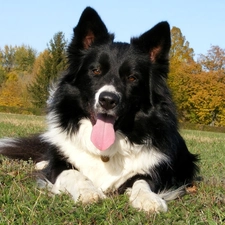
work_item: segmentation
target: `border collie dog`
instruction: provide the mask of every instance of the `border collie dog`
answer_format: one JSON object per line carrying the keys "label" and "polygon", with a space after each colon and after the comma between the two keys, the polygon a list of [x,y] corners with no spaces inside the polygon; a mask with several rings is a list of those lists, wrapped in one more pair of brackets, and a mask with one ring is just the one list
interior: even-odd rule
{"label": "border collie dog", "polygon": [[167,211],[166,201],[174,199],[185,193],[185,186],[191,183],[198,171],[197,161],[198,157],[189,152],[183,139],[178,131],[176,112],[166,81],[169,68],[169,52],[171,43],[170,34],[170,28],[168,22],[161,22],[140,36],[131,39],[130,43],[113,42],[114,35],[109,33],[104,23],[94,9],[87,7],[83,12],[77,25],[74,29],[74,35],[68,49],[68,69],[61,77],[50,92],[48,101],[47,128],[45,133],[23,138],[6,138],[0,139],[0,153],[10,158],[27,160],[31,158],[36,164],[36,168],[40,174],[39,183],[47,186],[50,191],[56,194],[63,192],[69,193],[76,202],[89,203],[104,199],[109,193],[128,194],[131,205],[135,208],[149,212]]}

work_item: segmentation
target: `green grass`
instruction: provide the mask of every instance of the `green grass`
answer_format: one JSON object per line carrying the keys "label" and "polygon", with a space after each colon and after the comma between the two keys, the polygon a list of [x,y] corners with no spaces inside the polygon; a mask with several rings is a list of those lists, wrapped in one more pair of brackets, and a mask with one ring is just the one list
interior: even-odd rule
{"label": "green grass", "polygon": [[0,137],[9,136],[13,137],[16,136],[21,136],[28,135],[34,133],[39,132],[45,129],[45,118],[41,116],[25,115],[10,114],[4,113],[0,113]]}
{"label": "green grass", "polygon": [[[37,189],[35,185],[35,180],[32,176],[33,166],[32,162],[12,161],[1,157],[0,172],[0,225],[11,224],[55,224],[80,224],[95,224],[99,225],[103,224],[122,225],[145,225],[149,224],[164,225],[170,224],[191,225],[207,225],[225,224],[225,149],[224,147],[225,133],[214,133],[199,131],[181,130],[183,135],[191,152],[200,154],[201,158],[200,164],[202,181],[196,182],[197,192],[186,196],[182,198],[168,203],[169,210],[167,213],[153,214],[149,215],[143,212],[138,212],[129,205],[128,200],[126,196],[118,196],[90,205],[75,204],[68,195],[61,195],[51,196],[47,191]],[[0,137],[9,136],[22,136],[41,131],[45,129],[44,121],[43,117],[17,115],[0,113]]]}

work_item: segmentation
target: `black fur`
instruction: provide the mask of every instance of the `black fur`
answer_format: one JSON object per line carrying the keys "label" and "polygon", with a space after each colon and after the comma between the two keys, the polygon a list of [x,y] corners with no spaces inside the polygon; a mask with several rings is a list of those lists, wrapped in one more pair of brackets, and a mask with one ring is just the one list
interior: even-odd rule
{"label": "black fur", "polygon": [[[169,69],[170,29],[167,22],[160,23],[139,37],[131,39],[131,44],[117,42],[113,42],[113,35],[108,32],[106,27],[96,12],[88,6],[83,13],[78,24],[74,29],[74,36],[68,48],[68,69],[59,81],[55,92],[49,100],[48,110],[49,114],[53,113],[57,118],[50,118],[69,136],[78,133],[81,119],[88,118],[94,126],[97,113],[106,113],[116,118],[114,129],[124,134],[132,144],[147,145],[149,149],[153,147],[166,155],[169,159],[169,164],[163,163],[150,169],[157,172],[144,175],[137,174],[129,179],[118,190],[121,194],[138,179],[145,179],[155,192],[188,183],[192,181],[198,169],[196,165],[197,157],[189,152],[183,139],[179,134],[175,108],[166,81]],[[12,158],[32,159],[36,162],[44,160],[50,160],[48,167],[44,169],[43,173],[47,179],[54,183],[58,175],[64,170],[73,167],[52,142],[44,140],[40,135],[32,138],[19,139],[13,146],[0,145],[0,153]],[[109,84],[115,86],[120,94],[115,108],[105,107],[94,109],[94,93],[105,84]]]}

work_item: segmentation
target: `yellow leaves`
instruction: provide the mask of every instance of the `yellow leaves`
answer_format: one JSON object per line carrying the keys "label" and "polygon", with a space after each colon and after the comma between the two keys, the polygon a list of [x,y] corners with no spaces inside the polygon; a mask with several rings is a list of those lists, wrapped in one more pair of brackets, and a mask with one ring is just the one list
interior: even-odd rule
{"label": "yellow leaves", "polygon": [[21,98],[21,90],[16,81],[10,81],[12,82],[7,82],[1,90],[0,95],[0,104],[1,106],[20,107],[23,105]]}
{"label": "yellow leaves", "polygon": [[225,49],[223,49],[218,46],[211,46],[210,50],[208,50],[208,54],[206,55],[201,54],[198,60],[198,61],[203,67],[206,71],[215,71],[224,70],[225,68]]}
{"label": "yellow leaves", "polygon": [[224,107],[223,99],[225,98],[225,84],[218,82],[214,74],[204,73],[201,74],[193,76],[191,81],[193,86],[195,87],[196,92],[195,94],[190,96],[189,100],[192,106],[193,112],[195,113],[196,117],[198,123],[209,124],[209,125],[213,123],[213,125],[225,125],[225,124],[221,124],[221,123],[217,118],[218,114],[221,114],[222,110]]}
{"label": "yellow leaves", "polygon": [[170,71],[168,83],[172,91],[173,97],[177,105],[178,113],[180,120],[196,123],[217,126],[225,126],[225,105],[224,101],[225,97],[225,50],[217,46],[211,46],[207,56],[201,55],[197,63],[193,58],[194,54],[193,49],[189,47],[189,43],[186,41],[179,28],[173,27],[171,31],[172,41],[170,56]]}
{"label": "yellow leaves", "polygon": [[195,184],[191,184],[193,185],[186,188],[187,193],[192,194],[196,193],[198,189],[196,185]]}
{"label": "yellow leaves", "polygon": [[16,72],[10,72],[6,75],[7,81],[6,79],[7,84],[9,82],[18,81],[18,76]]}
{"label": "yellow leaves", "polygon": [[22,108],[20,107],[28,108],[31,106],[30,99],[30,98],[28,95],[25,85],[24,85],[22,80],[15,80],[11,79],[13,80],[7,80],[4,84],[0,90],[0,106],[15,107]]}
{"label": "yellow leaves", "polygon": [[189,43],[190,42],[186,41],[185,36],[183,36],[180,29],[176,27],[173,27],[171,31],[171,44],[170,57],[174,64],[181,62],[189,63],[189,62],[193,61],[194,51],[193,49],[189,47]]}
{"label": "yellow leaves", "polygon": [[33,77],[37,76],[40,72],[41,67],[43,67],[45,59],[49,56],[49,52],[50,51],[46,50],[41,53],[39,55],[36,59],[34,63],[32,73]]}
{"label": "yellow leaves", "polygon": [[225,106],[224,100],[225,98],[225,83],[218,80],[218,74],[214,73],[206,72],[202,72],[198,74],[192,74],[187,71],[183,70],[183,75],[182,73],[172,74],[169,77],[169,84],[172,90],[173,96],[178,108],[179,114],[184,121],[188,121],[194,123],[204,124],[218,126],[225,126],[224,110]]}

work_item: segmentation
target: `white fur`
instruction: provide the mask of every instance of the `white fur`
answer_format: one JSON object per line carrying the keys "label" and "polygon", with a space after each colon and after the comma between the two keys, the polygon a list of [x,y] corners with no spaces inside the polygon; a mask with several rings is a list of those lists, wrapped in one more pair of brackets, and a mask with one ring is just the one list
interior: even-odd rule
{"label": "white fur", "polygon": [[109,92],[114,93],[119,96],[119,93],[118,93],[113,85],[105,85],[102,87],[96,92],[95,97],[95,103],[94,107],[97,108],[98,103],[100,94],[105,91]]}
{"label": "white fur", "polygon": [[46,102],[48,104],[46,105],[51,105],[52,103],[53,98],[55,93],[57,89],[57,87],[56,83],[52,83],[51,87],[50,87],[48,92],[49,94],[49,96]]}
{"label": "white fur", "polygon": [[133,207],[135,208],[149,212],[166,212],[167,210],[167,205],[165,201],[157,194],[151,191],[150,187],[149,186],[146,181],[142,180],[139,180],[135,182],[132,188],[133,189],[128,190],[127,194],[128,193],[130,201]]}
{"label": "white fur", "polygon": [[35,164],[35,169],[38,170],[42,170],[48,166],[49,162],[50,161],[41,161]]}
{"label": "white fur", "polygon": [[76,203],[76,201],[80,201],[83,203],[89,203],[97,201],[101,199],[105,198],[105,196],[101,190],[101,189],[96,188],[90,180],[79,172],[71,169],[72,170],[66,170],[61,173],[58,177],[54,185],[52,185],[51,190],[52,193],[58,194],[61,192],[66,192],[70,194],[74,200]]}
{"label": "white fur", "polygon": [[0,148],[8,147],[12,147],[16,146],[16,142],[19,141],[15,138],[2,138],[0,142]]}
{"label": "white fur", "polygon": [[[167,162],[168,160],[166,156],[153,148],[149,149],[144,145],[132,145],[125,136],[118,131],[116,133],[116,139],[114,144],[108,149],[104,151],[98,150],[92,143],[90,139],[92,129],[92,125],[90,121],[86,119],[81,120],[79,131],[73,135],[68,135],[57,126],[57,117],[53,113],[50,116],[51,120],[49,121],[49,130],[41,137],[44,139],[52,143],[58,147],[60,151],[68,160],[81,174],[89,179],[97,189],[101,189],[103,192],[114,191],[128,179],[137,174],[144,174],[148,173],[152,167],[162,162]],[[101,161],[100,155],[109,156],[110,160],[106,163]],[[66,182],[68,186],[73,185],[76,179],[70,179]],[[55,117],[55,122],[51,119]],[[68,183],[72,182],[72,184]]]}

